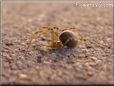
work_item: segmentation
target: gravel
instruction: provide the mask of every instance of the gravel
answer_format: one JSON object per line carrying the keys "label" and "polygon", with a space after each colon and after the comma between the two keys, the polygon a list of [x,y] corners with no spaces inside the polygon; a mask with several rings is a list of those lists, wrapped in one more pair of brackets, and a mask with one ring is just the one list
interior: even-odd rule
{"label": "gravel", "polygon": [[[113,41],[112,39],[113,35],[113,9],[111,8],[86,8],[82,8],[74,6],[73,3],[63,3],[59,4],[55,3],[51,4],[47,3],[38,4],[40,3],[10,3],[4,2],[2,6],[2,36],[3,46],[2,54],[3,52],[2,65],[2,84],[113,84],[113,52],[112,54],[113,47]],[[75,31],[79,31],[82,36],[87,39],[85,42],[79,42],[76,48],[72,49],[50,50],[45,45],[49,45],[49,41],[45,40],[46,39],[50,39],[50,35],[44,36],[46,35],[44,34],[40,37],[32,44],[30,49],[26,52],[26,41],[31,37],[32,33],[38,30],[41,30],[41,27],[45,26],[49,26],[47,25],[50,24],[59,28],[61,34],[62,30],[69,29],[73,27],[75,27]]]}

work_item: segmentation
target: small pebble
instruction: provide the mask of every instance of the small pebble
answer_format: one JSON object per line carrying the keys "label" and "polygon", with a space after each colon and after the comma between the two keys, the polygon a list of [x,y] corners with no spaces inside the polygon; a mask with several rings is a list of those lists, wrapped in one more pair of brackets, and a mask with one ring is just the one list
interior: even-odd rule
{"label": "small pebble", "polygon": [[26,78],[28,76],[24,74],[19,74],[19,77],[22,78]]}
{"label": "small pebble", "polygon": [[93,73],[91,72],[87,72],[87,75],[91,77],[92,75],[93,77]]}
{"label": "small pebble", "polygon": [[91,59],[92,60],[96,62],[97,60],[97,58],[95,57],[90,57]]}
{"label": "small pebble", "polygon": [[32,81],[32,79],[25,74],[19,74],[19,78],[29,81]]}
{"label": "small pebble", "polygon": [[5,72],[4,73],[3,71],[2,76],[9,78],[10,76],[10,74]]}

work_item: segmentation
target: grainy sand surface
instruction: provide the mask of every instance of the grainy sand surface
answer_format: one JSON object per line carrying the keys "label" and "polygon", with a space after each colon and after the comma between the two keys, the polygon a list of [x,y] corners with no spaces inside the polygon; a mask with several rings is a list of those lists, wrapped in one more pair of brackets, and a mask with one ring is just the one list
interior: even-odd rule
{"label": "grainy sand surface", "polygon": [[[111,8],[91,8],[93,7],[84,8],[76,7],[74,3],[18,3],[8,3],[4,2],[2,6],[2,33],[3,47],[2,51],[3,55],[2,62],[2,83],[5,84],[112,84],[113,82],[113,51],[112,53],[113,45],[113,39],[112,41],[113,33],[113,9]],[[46,37],[44,34],[40,35],[42,36],[37,38],[36,42],[34,42],[29,50],[30,51],[25,51],[26,45],[26,40],[27,40],[31,37],[32,33],[38,30],[41,30],[41,27],[45,26],[49,25],[47,24],[50,24],[59,28],[59,32],[60,34],[63,29],[68,29],[72,30],[69,28],[75,27],[75,30],[79,31],[81,35],[87,39],[88,40],[84,43],[79,42],[76,48],[71,50],[72,49],[53,50],[49,51],[47,47],[43,45],[49,45],[50,39],[50,35],[46,35]]]}

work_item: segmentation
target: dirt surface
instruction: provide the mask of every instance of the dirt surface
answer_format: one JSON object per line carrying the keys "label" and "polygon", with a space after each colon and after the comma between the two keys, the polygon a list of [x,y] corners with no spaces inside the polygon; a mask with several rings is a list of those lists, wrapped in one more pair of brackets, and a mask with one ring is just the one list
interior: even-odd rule
{"label": "dirt surface", "polygon": [[[111,8],[101,8],[103,7],[94,8],[90,7],[86,8],[76,7],[74,3],[18,3],[8,3],[4,2],[2,6],[2,34],[3,46],[2,53],[3,51],[2,66],[2,83],[6,84],[112,84],[113,82],[113,55],[112,51],[113,47],[113,42],[112,38],[113,34],[113,9]],[[45,35],[43,34],[37,38],[36,42],[34,42],[29,50],[30,51],[26,51],[26,41],[31,37],[32,33],[36,31],[42,29],[40,28],[47,25],[50,24],[59,28],[60,32],[65,29],[69,29],[73,27],[75,27],[77,31],[79,31],[81,35],[87,39],[86,43],[80,42],[82,43],[79,42],[76,48],[72,49],[52,50],[48,50],[48,48],[41,44],[45,44],[48,45],[50,40],[50,35],[43,36]]]}

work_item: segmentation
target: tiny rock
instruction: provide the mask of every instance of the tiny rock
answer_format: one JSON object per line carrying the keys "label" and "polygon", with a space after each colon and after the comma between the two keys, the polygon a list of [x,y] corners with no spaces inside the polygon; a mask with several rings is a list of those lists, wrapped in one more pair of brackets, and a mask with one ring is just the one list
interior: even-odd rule
{"label": "tiny rock", "polygon": [[89,76],[93,76],[93,73],[92,72],[88,72],[87,75]]}
{"label": "tiny rock", "polygon": [[95,57],[91,57],[91,60],[96,61],[97,61],[97,58]]}
{"label": "tiny rock", "polygon": [[27,78],[27,75],[25,74],[19,74],[19,77],[22,78]]}

